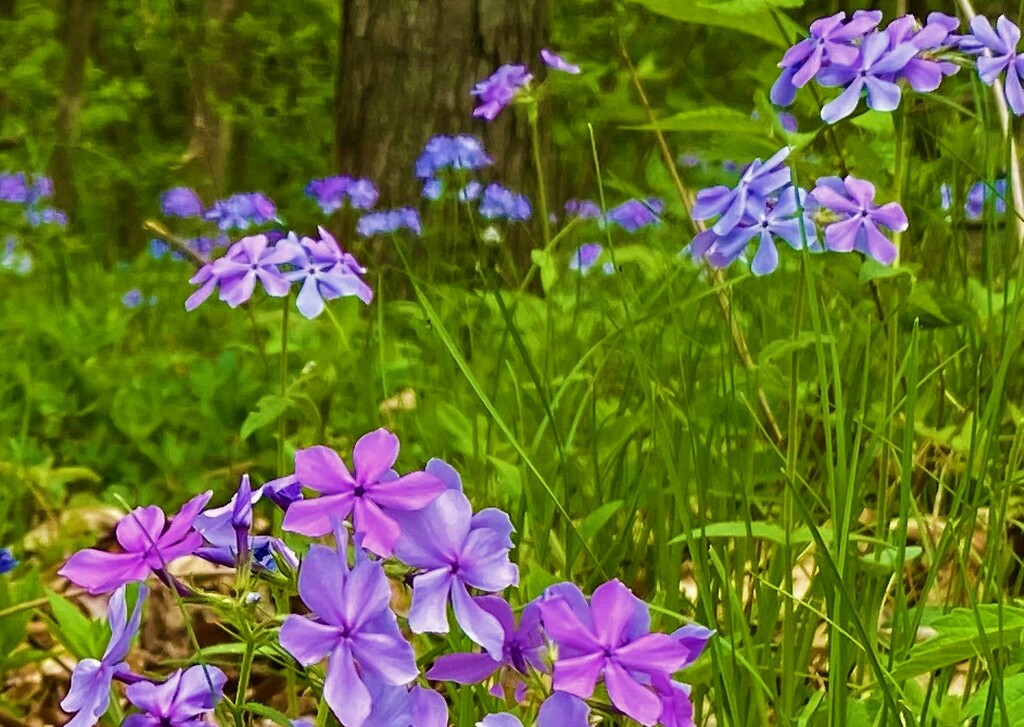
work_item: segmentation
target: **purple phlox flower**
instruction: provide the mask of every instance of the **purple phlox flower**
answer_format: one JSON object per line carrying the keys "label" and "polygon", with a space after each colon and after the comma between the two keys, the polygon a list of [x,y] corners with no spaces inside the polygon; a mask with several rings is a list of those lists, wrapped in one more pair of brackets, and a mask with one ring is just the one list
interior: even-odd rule
{"label": "purple phlox flower", "polygon": [[[689,685],[669,679],[667,675],[660,674],[652,677],[652,685],[659,695],[662,705],[662,712],[658,722],[663,727],[693,727],[693,707],[689,698],[690,692]],[[676,630],[672,636],[688,650],[687,664],[693,663],[703,650],[714,632],[698,624],[689,624]]]}
{"label": "purple phlox flower", "polygon": [[581,245],[572,256],[569,263],[569,269],[577,271],[584,275],[588,274],[590,270],[600,257],[603,250],[602,245],[592,242]]}
{"label": "purple phlox flower", "polygon": [[67,215],[64,211],[50,207],[40,209],[30,208],[25,209],[25,215],[26,219],[31,226],[36,227],[47,224],[53,224],[62,227],[66,227],[68,223],[68,219]]}
{"label": "purple phlox flower", "polygon": [[9,548],[0,548],[0,575],[8,573],[18,566],[19,562],[14,556],[12,552]]}
{"label": "purple phlox flower", "polygon": [[875,29],[882,18],[882,11],[856,11],[850,21],[844,23],[846,15],[843,11],[817,20],[811,24],[809,37],[800,41],[788,50],[779,64],[783,71],[771,90],[771,100],[775,105],[788,106],[793,102],[797,88],[803,87],[823,69],[830,64],[851,65],[856,61],[858,51],[854,43]]}
{"label": "purple phlox flower", "polygon": [[[535,603],[528,604],[523,611],[520,624],[516,627],[512,609],[501,597],[487,596],[474,599],[477,605],[497,620],[504,633],[501,658],[495,658],[488,653],[459,653],[443,655],[436,660],[426,677],[433,680],[452,681],[462,684],[474,684],[484,681],[503,669],[511,673],[515,686],[515,699],[522,702],[526,685],[519,675],[526,675],[529,668],[541,671],[546,671],[544,660],[545,645],[540,625],[540,612]],[[498,679],[490,690],[493,695],[500,698],[504,697],[502,680]]]}
{"label": "purple phlox flower", "polygon": [[590,708],[583,700],[567,692],[555,691],[544,702],[540,708],[537,719],[537,727],[589,727],[589,720]]}
{"label": "purple phlox flower", "polygon": [[[273,561],[271,538],[251,535],[253,520],[253,507],[263,496],[264,488],[252,489],[248,474],[242,476],[239,486],[227,504],[207,510],[198,516],[194,527],[210,545],[197,549],[196,555],[221,565],[233,566],[247,561],[259,546],[265,558],[269,557],[271,565]],[[266,566],[267,562],[254,558],[257,565]],[[293,553],[290,560],[295,561]]]}
{"label": "purple phlox flower", "polygon": [[257,278],[269,296],[282,297],[289,293],[291,282],[277,266],[290,262],[294,255],[294,250],[288,245],[271,246],[265,234],[244,237],[230,247],[225,255],[213,263],[213,274],[219,281],[221,299],[233,308],[249,300],[254,292]]}
{"label": "purple phlox flower", "polygon": [[493,159],[487,154],[480,140],[470,135],[462,134],[454,136],[438,135],[430,139],[415,163],[415,174],[419,179],[440,184],[436,177],[446,169],[465,171],[480,169],[493,163]]}
{"label": "purple phlox flower", "polygon": [[424,181],[421,196],[425,199],[435,201],[441,197],[443,193],[443,183],[437,179],[428,179]]}
{"label": "purple phlox flower", "polygon": [[195,520],[212,496],[211,490],[190,499],[168,523],[163,511],[157,505],[137,508],[120,520],[116,528],[116,537],[124,552],[112,553],[91,549],[84,549],[74,554],[57,573],[94,595],[108,592],[131,581],[143,581],[152,573],[163,574],[166,566],[174,560],[191,554],[202,545],[202,537],[193,527]]}
{"label": "purple phlox flower", "polygon": [[830,250],[844,252],[856,249],[884,264],[890,264],[896,259],[897,247],[878,229],[880,225],[897,232],[907,230],[908,222],[905,212],[898,203],[893,202],[878,206],[874,204],[875,188],[870,182],[850,176],[843,179],[836,177],[820,177],[812,194],[822,206],[840,215],[840,219],[827,225],[824,230],[825,247]]}
{"label": "purple phlox flower", "polygon": [[17,173],[8,173],[0,174],[0,201],[24,204],[29,201],[30,193],[29,185],[27,177],[24,173],[19,172]]}
{"label": "purple phlox flower", "polygon": [[603,676],[612,703],[620,711],[644,725],[654,725],[662,714],[661,698],[649,685],[650,680],[659,677],[668,678],[688,662],[689,651],[679,640],[667,634],[650,633],[648,607],[616,579],[597,587],[586,609],[576,600],[576,606],[564,596],[555,595],[539,602],[545,631],[558,648],[558,656],[554,664],[553,687],[583,699],[591,697],[598,680]]}
{"label": "purple phlox flower", "polygon": [[18,245],[17,240],[13,235],[8,235],[6,239],[3,251],[0,254],[0,267],[20,275],[28,274],[33,268],[33,259],[27,250],[22,246]]}
{"label": "purple phlox flower", "polygon": [[859,54],[855,62],[848,65],[832,64],[818,75],[818,82],[825,87],[841,86],[845,88],[838,97],[823,106],[820,115],[826,123],[833,124],[853,113],[864,91],[867,90],[867,103],[870,108],[880,111],[891,111],[898,107],[901,96],[901,90],[894,80],[907,64],[920,50],[911,43],[905,41],[891,50],[889,35],[884,32],[876,32],[866,37],[861,45]]}
{"label": "purple phlox flower", "polygon": [[282,275],[290,282],[302,282],[296,301],[298,309],[308,320],[317,317],[323,310],[325,301],[347,296],[355,296],[368,305],[374,293],[361,277],[365,271],[351,255],[341,250],[334,237],[321,226],[318,239],[304,237],[300,240],[293,233],[279,245],[291,247],[293,253],[289,262],[294,268]]}
{"label": "purple phlox flower", "polygon": [[122,296],[122,305],[128,309],[133,309],[142,304],[144,298],[141,292],[137,289],[131,289]]}
{"label": "purple phlox flower", "polygon": [[789,184],[791,180],[791,170],[783,164],[791,151],[791,147],[784,147],[764,162],[757,158],[745,168],[735,188],[730,188],[722,185],[703,189],[699,191],[691,214],[694,220],[705,220],[720,214],[719,220],[710,228],[716,235],[723,236],[732,231],[740,222],[749,207],[758,209],[766,198]]}
{"label": "purple phlox flower", "polygon": [[480,102],[473,112],[474,117],[482,118],[488,121],[493,121],[502,110],[511,102],[518,91],[529,84],[533,77],[525,65],[518,64],[506,64],[498,68],[492,75],[476,84],[470,94],[477,96]]}
{"label": "purple phlox flower", "polygon": [[306,667],[328,657],[324,692],[325,700],[344,727],[360,727],[368,723],[373,701],[365,680],[371,679],[393,686],[405,685],[415,679],[418,673],[412,648],[401,634],[395,616],[389,607],[390,587],[381,565],[366,558],[358,558],[355,566],[349,569],[344,555],[323,545],[312,545],[299,568],[298,593],[316,620],[290,614],[282,625],[279,636],[282,647]]}
{"label": "purple phlox flower", "polygon": [[509,221],[524,221],[529,219],[532,213],[532,208],[528,198],[524,195],[516,193],[496,183],[491,183],[484,189],[479,207],[479,212],[482,217],[489,219],[505,218]]}
{"label": "purple phlox flower", "polygon": [[411,690],[403,686],[390,686],[371,679],[364,679],[370,695],[372,706],[366,724],[375,727],[448,727],[448,708],[444,697],[435,691],[414,685]]}
{"label": "purple phlox flower", "polygon": [[177,670],[164,682],[157,684],[146,681],[138,682],[129,686],[126,691],[127,700],[143,712],[130,715],[122,722],[122,727],[176,727],[180,725],[195,725],[210,724],[202,718],[211,711],[222,698],[227,677],[218,667],[204,665],[194,665],[185,670]]}
{"label": "purple phlox flower", "polygon": [[736,260],[754,238],[758,237],[758,247],[751,264],[751,270],[756,275],[769,274],[777,268],[779,259],[774,240],[779,237],[796,250],[802,249],[805,236],[809,243],[817,238],[817,234],[813,214],[818,205],[807,191],[790,186],[764,201],[758,209],[749,208],[740,224],[726,235],[720,237],[710,230],[697,235],[690,248],[695,260],[703,256],[714,268],[724,268]]}
{"label": "purple phlox flower", "polygon": [[[469,638],[484,648],[495,661],[504,659],[505,631],[500,620],[469,594],[469,586],[492,594],[518,584],[518,568],[509,559],[513,528],[507,514],[494,508],[485,509],[474,515],[469,501],[459,488],[451,487],[423,509],[415,513],[399,514],[402,534],[395,546],[395,557],[408,565],[422,570],[414,578],[409,624],[414,633],[447,633],[449,629],[447,603],[451,599],[456,620]],[[451,478],[455,471],[439,460],[432,460],[427,467],[427,473],[436,474],[450,485],[459,483]]]}
{"label": "purple phlox flower", "polygon": [[399,511],[420,510],[446,490],[444,483],[428,471],[417,471],[399,477],[392,469],[399,452],[399,440],[394,434],[382,428],[361,437],[356,443],[353,452],[355,473],[351,474],[338,454],[327,447],[317,446],[297,451],[295,457],[297,479],[303,485],[320,493],[322,497],[293,502],[286,512],[283,529],[313,537],[325,535],[334,531],[336,525],[352,514],[355,534],[362,537],[362,547],[383,557],[390,556],[401,531],[394,517]]}
{"label": "purple phlox flower", "polygon": [[61,708],[69,714],[78,713],[67,723],[68,727],[90,727],[98,722],[109,706],[111,684],[116,676],[129,672],[129,668],[125,661],[132,639],[139,629],[142,605],[148,593],[146,586],[141,586],[130,619],[127,612],[125,587],[121,586],[114,591],[108,602],[108,619],[112,635],[101,659],[87,658],[77,662],[71,677],[70,689],[61,703]]}
{"label": "purple phlox flower", "polygon": [[601,208],[594,202],[590,200],[567,200],[564,206],[566,213],[585,219],[600,219],[602,216]]}
{"label": "purple phlox flower", "polygon": [[223,200],[214,201],[214,205],[203,213],[203,218],[217,223],[219,229],[226,231],[233,229],[245,230],[251,226],[263,224],[276,218],[276,208],[272,200],[261,193],[240,193]]}
{"label": "purple phlox flower", "polygon": [[982,217],[987,204],[994,200],[994,209],[996,214],[1000,215],[1006,212],[1007,178],[999,178],[992,183],[978,182],[971,186],[967,195],[967,200],[964,206],[967,219],[976,221]]}
{"label": "purple phlox flower", "polygon": [[618,225],[627,231],[632,233],[646,226],[658,224],[660,220],[658,216],[663,208],[663,202],[656,198],[651,198],[645,201],[634,199],[629,200],[609,210],[607,214],[607,221]]}
{"label": "purple phlox flower", "polygon": [[954,74],[959,70],[959,66],[953,62],[936,60],[933,56],[935,52],[950,44],[951,33],[960,26],[957,18],[939,13],[933,13],[929,15],[927,24],[922,27],[913,15],[906,15],[891,22],[885,31],[889,38],[889,49],[894,50],[904,43],[908,43],[918,49],[918,54],[910,59],[898,73],[896,78],[906,78],[911,87],[919,93],[931,92],[938,88],[944,76]]}
{"label": "purple phlox flower", "polygon": [[370,213],[360,218],[356,226],[356,233],[363,237],[370,237],[378,235],[395,233],[402,229],[407,229],[417,236],[421,234],[422,228],[418,210],[412,207],[404,207],[395,209]]}
{"label": "purple phlox flower", "polygon": [[267,482],[262,488],[263,494],[282,510],[286,511],[294,501],[303,500],[302,485],[293,474]]}
{"label": "purple phlox flower", "polygon": [[358,178],[353,180],[349,188],[348,192],[350,203],[354,209],[366,210],[371,208],[375,205],[379,195],[377,187],[369,179],[363,178]]}
{"label": "purple phlox flower", "polygon": [[548,49],[541,49],[540,55],[544,63],[550,68],[575,75],[579,74],[582,71],[578,65],[572,64],[567,61],[559,55]]}
{"label": "purple phlox flower", "polygon": [[352,181],[350,175],[337,175],[329,177],[310,180],[305,189],[306,195],[316,201],[325,214],[330,214],[343,206],[346,194]]}
{"label": "purple phlox flower", "polygon": [[161,197],[161,208],[164,215],[168,216],[188,218],[201,216],[203,209],[202,202],[194,190],[188,187],[175,187],[164,192]]}
{"label": "purple phlox flower", "polygon": [[1018,55],[1017,48],[1020,38],[1020,28],[1002,14],[998,17],[995,31],[987,17],[977,15],[971,21],[972,35],[983,48],[984,55],[980,55],[977,60],[977,68],[980,79],[986,84],[991,86],[1002,72],[1006,70],[1005,87],[1005,97],[1013,113],[1018,116],[1024,115],[1024,90],[1021,83],[1021,78],[1024,73],[1024,59]]}

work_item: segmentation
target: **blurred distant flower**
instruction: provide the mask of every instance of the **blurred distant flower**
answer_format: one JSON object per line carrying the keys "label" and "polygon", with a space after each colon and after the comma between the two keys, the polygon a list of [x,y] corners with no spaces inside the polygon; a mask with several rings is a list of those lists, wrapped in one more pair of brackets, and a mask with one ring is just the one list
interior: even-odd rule
{"label": "blurred distant flower", "polygon": [[12,235],[8,235],[4,248],[0,253],[0,267],[21,275],[28,274],[33,268],[33,259],[27,250],[17,244],[17,239]]}
{"label": "blurred distant flower", "polygon": [[15,558],[12,552],[9,548],[0,548],[0,574],[4,574],[13,570],[19,563]]}
{"label": "blurred distant flower", "polygon": [[434,177],[444,169],[450,169],[463,171],[479,169],[490,165],[494,162],[484,149],[482,143],[478,138],[469,135],[461,134],[453,136],[442,135],[434,136],[429,140],[415,163],[415,174],[420,179],[428,179]]}
{"label": "blurred distant flower", "polygon": [[795,117],[791,113],[785,112],[779,112],[777,117],[782,128],[789,133],[796,133],[798,130],[798,124]]}
{"label": "blurred distant flower", "polygon": [[175,187],[164,192],[161,198],[161,208],[164,215],[168,216],[188,218],[201,216],[203,209],[202,202],[194,190],[188,187]]}
{"label": "blurred distant flower", "polygon": [[27,208],[25,212],[27,220],[31,226],[36,227],[46,224],[52,224],[63,227],[67,226],[68,220],[66,213],[56,208],[47,207],[41,209],[31,208]]}
{"label": "blurred distant flower", "polygon": [[129,666],[125,661],[132,639],[139,629],[142,606],[148,594],[148,589],[144,586],[140,587],[130,619],[127,612],[126,587],[120,585],[109,598],[107,616],[112,634],[101,660],[86,657],[77,663],[72,674],[70,688],[66,696],[60,703],[63,710],[68,713],[78,713],[67,723],[67,727],[90,727],[98,722],[106,712],[109,705],[111,684],[115,676],[129,672]]}
{"label": "blurred distant flower", "polygon": [[529,83],[533,77],[525,65],[518,64],[506,64],[497,69],[491,76],[476,84],[471,93],[479,98],[480,104],[473,112],[474,117],[483,118],[488,121],[493,121],[497,116],[512,100],[518,91]]}
{"label": "blurred distant flower", "polygon": [[132,684],[125,691],[129,702],[143,711],[130,715],[122,722],[122,727],[187,727],[191,725],[211,725],[201,716],[212,711],[223,696],[223,688],[228,678],[218,667],[202,664],[174,672],[166,681],[159,684],[143,681]]}
{"label": "blurred distant flower", "polygon": [[879,225],[897,232],[907,230],[908,222],[905,212],[898,203],[893,202],[878,206],[874,204],[875,188],[870,182],[856,178],[851,175],[843,179],[836,177],[820,177],[812,194],[822,206],[840,215],[841,219],[826,226],[824,230],[825,247],[830,250],[842,252],[857,250],[875,259],[882,264],[890,264],[896,259],[897,248],[879,229]]}
{"label": "blurred distant flower", "polygon": [[156,260],[161,259],[170,253],[172,249],[165,240],[154,238],[149,241],[149,252],[151,257]]}
{"label": "blurred distant flower", "polygon": [[491,183],[484,189],[479,209],[481,216],[490,219],[504,218],[510,221],[524,221],[529,219],[532,213],[532,208],[529,201],[525,195],[516,193],[496,183]]}
{"label": "blurred distant flower", "polygon": [[659,215],[663,208],[663,202],[655,197],[644,201],[632,199],[608,211],[607,216],[608,221],[615,224],[632,233],[646,226],[659,223]]}
{"label": "blurred distant flower", "polygon": [[603,250],[600,244],[592,242],[581,245],[572,256],[569,263],[569,269],[580,272],[581,274],[586,275],[597,261]]}
{"label": "blurred distant flower", "polygon": [[23,204],[28,202],[30,194],[28,181],[25,173],[8,173],[0,174],[0,201],[3,201]]}
{"label": "blurred distant flower", "polygon": [[211,497],[213,492],[207,491],[189,500],[175,516],[168,522],[162,509],[156,506],[138,507],[119,521],[115,531],[118,542],[124,552],[113,553],[91,549],[84,549],[74,554],[57,573],[94,595],[111,591],[124,584],[135,581],[144,581],[152,572],[163,573],[166,566],[174,560],[192,554],[202,543],[202,538],[193,528],[194,521]]}
{"label": "blurred distant flower", "polygon": [[122,297],[122,303],[125,308],[133,309],[142,304],[144,298],[141,292],[137,289],[133,289],[126,292]]}
{"label": "blurred distant flower", "polygon": [[947,211],[951,209],[952,205],[952,191],[950,185],[947,183],[943,183],[940,187],[940,206],[942,210]]}
{"label": "blurred distant flower", "polygon": [[1015,115],[1024,115],[1024,89],[1021,82],[1024,75],[1024,58],[1018,54],[1017,49],[1021,34],[1019,27],[1002,14],[998,19],[994,30],[988,18],[978,15],[971,20],[971,31],[979,46],[991,54],[978,56],[977,65],[979,76],[984,83],[991,86],[1005,69],[1006,73],[1004,92],[1007,102]]}
{"label": "blurred distant flower", "polygon": [[31,191],[29,197],[29,202],[34,202],[40,199],[50,198],[54,192],[53,180],[47,176],[39,176],[34,179]]}
{"label": "blurred distant flower", "polygon": [[379,194],[377,188],[369,179],[361,178],[354,178],[348,175],[339,175],[310,181],[306,188],[306,194],[315,200],[325,214],[330,214],[343,206],[347,198],[351,206],[355,209],[371,209],[377,201]]}
{"label": "blurred distant flower", "polygon": [[568,200],[564,206],[566,213],[577,216],[584,219],[600,219],[602,215],[600,207],[594,202],[589,200]]}
{"label": "blurred distant flower", "polygon": [[406,229],[419,236],[422,230],[419,213],[414,207],[405,207],[395,209],[370,213],[360,218],[356,226],[356,232],[363,237],[372,237],[378,235],[394,233],[402,229]]}
{"label": "blurred distant flower", "polygon": [[681,154],[677,159],[677,163],[685,167],[692,168],[701,165],[701,160],[700,156],[694,153]]}
{"label": "blurred distant flower", "polygon": [[437,179],[428,179],[424,181],[422,191],[422,197],[432,201],[439,199],[443,192],[443,185],[441,181]]}
{"label": "blurred distant flower", "polygon": [[465,202],[476,200],[480,195],[483,186],[477,181],[473,180],[460,190],[458,196],[460,201]]}
{"label": "blurred distant flower", "polygon": [[203,214],[203,218],[215,222],[221,230],[225,231],[233,229],[245,230],[251,226],[263,224],[276,218],[276,208],[272,200],[260,193],[240,193],[223,200],[218,200],[207,210]]}
{"label": "blurred distant flower", "polygon": [[575,75],[580,73],[581,69],[578,65],[572,64],[567,61],[559,55],[548,49],[541,49],[540,55],[544,63],[551,68],[571,74]]}
{"label": "blurred distant flower", "polygon": [[994,199],[994,209],[996,214],[1000,215],[1006,212],[1007,178],[1000,178],[991,183],[977,182],[969,189],[964,209],[968,220],[977,220],[981,218],[987,205]]}

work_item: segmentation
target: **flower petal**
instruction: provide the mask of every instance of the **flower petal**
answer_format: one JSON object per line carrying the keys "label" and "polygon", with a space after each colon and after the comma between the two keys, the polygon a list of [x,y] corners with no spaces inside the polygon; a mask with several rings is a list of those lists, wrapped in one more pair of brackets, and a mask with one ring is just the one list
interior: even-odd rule
{"label": "flower petal", "polygon": [[74,554],[57,573],[94,595],[111,591],[120,586],[130,582],[144,581],[152,571],[138,553],[113,554],[93,549],[86,549]]}
{"label": "flower petal", "polygon": [[431,669],[426,673],[426,677],[431,680],[453,681],[462,684],[475,684],[483,681],[492,675],[503,664],[484,653],[456,653],[444,655],[438,658]]}
{"label": "flower petal", "polygon": [[352,652],[342,643],[330,656],[324,687],[324,696],[333,713],[345,727],[362,727],[371,711],[371,700],[369,691],[357,673]]}
{"label": "flower petal", "polygon": [[594,629],[597,639],[605,649],[613,649],[620,644],[629,624],[638,620],[649,624],[649,613],[646,605],[618,580],[614,579],[599,586],[591,596],[591,615],[594,621]]}
{"label": "flower petal", "polygon": [[456,577],[451,585],[452,602],[456,619],[462,629],[470,639],[481,646],[495,659],[501,659],[503,655],[505,632],[497,618],[477,604],[469,594],[464,584]]}
{"label": "flower petal", "polygon": [[357,481],[364,485],[376,483],[382,475],[391,469],[397,460],[399,449],[399,442],[398,437],[386,429],[380,428],[374,431],[364,435],[356,442],[353,452],[353,458]]}
{"label": "flower petal", "polygon": [[311,537],[318,537],[331,533],[336,523],[343,521],[351,512],[354,499],[350,491],[339,494],[327,495],[319,498],[296,501],[291,504],[286,512],[282,525],[283,529]]}
{"label": "flower petal", "polygon": [[317,623],[307,618],[292,614],[287,617],[281,627],[279,635],[280,645],[301,664],[307,666],[319,662],[335,648],[341,639],[338,629],[333,626]]}
{"label": "flower petal", "polygon": [[554,665],[553,682],[554,689],[572,694],[583,699],[589,698],[592,694],[606,662],[606,658],[602,652],[593,652],[574,657],[557,660]]}
{"label": "flower petal", "polygon": [[401,530],[398,524],[393,518],[386,514],[368,497],[360,497],[355,499],[353,521],[355,533],[362,536],[362,540],[357,542],[364,548],[382,557],[390,557],[401,534]]}
{"label": "flower petal", "polygon": [[452,576],[449,568],[440,568],[417,576],[413,580],[413,596],[408,619],[410,629],[415,633],[448,633],[447,602],[452,583]]}
{"label": "flower petal", "polygon": [[324,494],[335,494],[352,490],[355,486],[355,482],[338,453],[326,446],[316,446],[296,451],[295,458],[296,477],[302,485]]}
{"label": "flower petal", "polygon": [[643,725],[648,726],[656,724],[661,714],[662,708],[661,700],[652,690],[633,679],[627,671],[611,660],[605,670],[605,683],[612,703],[622,712]]}

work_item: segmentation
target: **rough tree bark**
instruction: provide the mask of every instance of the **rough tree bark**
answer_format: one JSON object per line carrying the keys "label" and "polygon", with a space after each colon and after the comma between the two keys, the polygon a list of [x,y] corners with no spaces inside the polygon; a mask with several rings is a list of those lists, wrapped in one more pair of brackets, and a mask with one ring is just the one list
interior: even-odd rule
{"label": "rough tree bark", "polygon": [[49,171],[54,181],[56,206],[66,211],[72,218],[76,217],[78,197],[75,186],[72,159],[73,151],[78,139],[80,111],[84,100],[85,73],[94,31],[96,16],[101,0],[66,0],[63,31],[63,38],[66,51],[62,89],[57,102],[56,135],[58,142],[54,148],[49,165]]}
{"label": "rough tree bark", "polygon": [[468,94],[472,86],[504,63],[521,62],[537,67],[539,51],[547,39],[550,22],[547,0],[341,0],[339,70],[336,91],[336,155],[339,171],[367,176],[379,184],[384,205],[408,204],[420,194],[412,169],[413,162],[429,137],[442,133],[472,132],[481,135],[496,161],[503,183],[533,193],[534,175],[530,159],[529,131],[522,114],[504,113],[491,125],[472,118],[473,98]]}

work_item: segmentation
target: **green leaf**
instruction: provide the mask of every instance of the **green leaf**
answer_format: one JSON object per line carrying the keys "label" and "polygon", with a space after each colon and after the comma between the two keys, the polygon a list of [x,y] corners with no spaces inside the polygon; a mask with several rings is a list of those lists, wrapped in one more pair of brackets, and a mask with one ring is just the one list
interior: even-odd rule
{"label": "green leaf", "polygon": [[[679,21],[708,26],[726,28],[752,35],[780,48],[788,48],[793,38],[802,31],[790,19],[780,15],[777,20],[770,7],[793,7],[792,3],[801,4],[801,0],[723,0],[715,3],[710,0],[630,0],[646,7],[653,12]],[[779,21],[786,30],[786,35],[779,27]]]}
{"label": "green leaf", "polygon": [[531,253],[531,261],[536,265],[540,272],[542,286],[545,292],[549,292],[557,281],[558,274],[554,258],[550,253],[545,250],[533,250]]}
{"label": "green leaf", "polygon": [[579,534],[583,539],[588,540],[595,536],[607,523],[621,507],[623,503],[620,499],[603,504],[585,517],[582,521],[579,528]]}
{"label": "green leaf", "polygon": [[[782,544],[786,543],[786,531],[780,526],[762,521],[753,521],[749,523],[741,521],[711,523],[704,528],[696,528],[688,533],[680,534],[668,542],[669,545],[696,540],[703,536],[710,538],[745,538],[749,535],[756,539],[760,539]],[[813,538],[808,528],[798,528],[790,533],[789,540],[790,544],[805,544],[811,542]],[[818,529],[827,540],[831,537],[831,533],[823,529]]]}
{"label": "green leaf", "polygon": [[[817,337],[813,331],[801,331],[795,339],[786,338],[771,342],[764,347],[758,357],[758,365],[766,365],[780,359],[785,358],[797,351],[810,347],[816,343]],[[830,345],[834,340],[828,336],[822,336],[821,341],[823,345]]]}
{"label": "green leaf", "polygon": [[45,592],[53,618],[52,622],[53,632],[69,651],[78,659],[90,657],[97,658],[101,655],[103,649],[102,644],[109,632],[107,625],[103,622],[90,620],[75,604],[47,588]]}
{"label": "green leaf", "polygon": [[246,439],[254,432],[277,421],[290,407],[291,403],[289,398],[274,394],[262,396],[258,401],[256,410],[248,414],[241,428],[241,439]]}
{"label": "green leaf", "polygon": [[994,604],[984,604],[977,607],[977,615],[972,609],[959,608],[934,620],[931,625],[938,635],[915,646],[906,660],[895,666],[892,674],[894,679],[900,681],[931,672],[968,660],[982,653],[982,640],[979,634],[979,621],[985,636],[985,644],[992,649],[1019,645],[1024,635],[1024,608]]}
{"label": "green leaf", "polygon": [[764,134],[766,130],[764,123],[751,117],[749,113],[745,113],[726,107],[708,107],[680,113],[658,120],[656,124],[645,124],[626,127],[635,130],[652,130],[656,128],[668,132],[704,132],[719,133]]}
{"label": "green leaf", "polygon": [[[1002,682],[1002,692],[1006,707],[1005,718],[998,699],[995,703],[990,724],[1007,725],[1011,727],[1024,727],[1024,674],[1018,674],[1005,678]],[[980,717],[984,714],[991,682],[987,682],[969,700],[960,721],[971,718]]]}
{"label": "green leaf", "polygon": [[245,702],[245,710],[263,717],[283,727],[290,727],[293,723],[287,716],[282,713],[258,703],[252,702]]}

